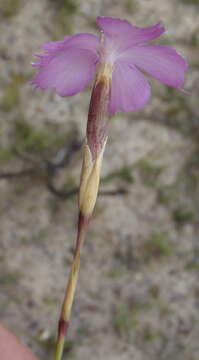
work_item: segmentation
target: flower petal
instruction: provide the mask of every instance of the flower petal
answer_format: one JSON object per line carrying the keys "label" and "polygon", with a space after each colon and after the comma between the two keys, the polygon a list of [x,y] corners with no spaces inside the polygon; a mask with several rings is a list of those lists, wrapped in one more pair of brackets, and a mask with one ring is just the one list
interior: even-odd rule
{"label": "flower petal", "polygon": [[81,49],[73,48],[68,48],[68,49],[56,52],[51,59],[46,62],[42,64],[41,69],[37,75],[33,78],[32,83],[38,87],[45,89],[51,88],[56,90],[57,93],[61,96],[70,96],[75,94],[81,91],[92,80],[94,73],[96,69],[97,57],[89,51]]}
{"label": "flower petal", "polygon": [[100,42],[99,38],[97,35],[88,33],[79,33],[65,38],[67,41],[67,46],[70,46],[82,49],[89,50],[95,54],[97,54]]}
{"label": "flower petal", "polygon": [[150,97],[151,92],[149,83],[148,82],[141,72],[137,70],[134,66],[127,63],[123,61],[117,61],[114,66],[112,83],[111,92],[110,109],[110,113],[114,114],[116,111],[121,110],[128,112],[144,108]]}
{"label": "flower petal", "polygon": [[184,79],[184,73],[187,69],[188,65],[184,58],[180,55],[172,48],[168,46],[162,45],[140,45],[128,50],[122,55],[124,60],[129,62],[135,65],[157,79],[164,83],[174,87],[179,88],[183,85]]}
{"label": "flower petal", "polygon": [[97,54],[99,46],[99,40],[97,36],[92,34],[83,34],[83,33],[66,37],[63,41],[50,42],[43,45],[42,47],[46,53],[42,54],[37,54],[38,61],[32,65],[40,68],[39,73],[33,78],[32,83],[43,89],[52,88],[56,90],[59,95],[64,96],[70,96],[75,94],[82,90],[92,79],[96,68],[96,65],[99,60],[99,55]]}
{"label": "flower petal", "polygon": [[134,45],[147,42],[153,40],[158,37],[165,32],[164,28],[161,21],[156,24],[149,27],[138,27],[132,24],[128,21],[115,18],[107,17],[97,17],[97,23],[101,29],[108,38],[116,43],[117,49],[122,51]]}
{"label": "flower petal", "polygon": [[40,47],[46,52],[43,54],[36,54],[34,55],[40,59],[38,62],[31,64],[34,66],[40,67],[47,64],[53,57],[57,55],[57,52],[63,51],[69,48],[77,48],[91,51],[91,52],[97,56],[98,56],[98,51],[100,44],[99,38],[95,34],[83,33],[79,33],[81,34],[77,34],[70,36],[65,37],[64,40],[60,41],[50,42],[44,44]]}

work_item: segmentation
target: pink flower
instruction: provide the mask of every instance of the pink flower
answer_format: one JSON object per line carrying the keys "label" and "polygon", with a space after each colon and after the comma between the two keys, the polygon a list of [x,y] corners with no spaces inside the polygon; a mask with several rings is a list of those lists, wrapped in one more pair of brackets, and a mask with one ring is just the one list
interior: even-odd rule
{"label": "pink flower", "polygon": [[63,41],[50,42],[43,45],[44,54],[36,54],[38,61],[32,65],[40,68],[37,75],[33,78],[32,83],[43,89],[53,88],[61,96],[70,96],[79,92],[89,84],[93,80],[98,64],[108,64],[112,70],[112,76],[111,95],[109,107],[109,112],[112,114],[119,110],[127,111],[132,111],[144,108],[149,100],[151,93],[151,89],[149,84],[142,71],[147,73],[161,82],[176,88],[181,88],[184,81],[184,74],[188,66],[184,58],[176,52],[173,48],[163,45],[146,45],[145,43],[159,37],[165,30],[161,22],[149,27],[142,28],[132,25],[129,21],[108,17],[98,17],[97,21],[102,33],[101,42],[97,35],[86,33],[82,33],[65,37]]}

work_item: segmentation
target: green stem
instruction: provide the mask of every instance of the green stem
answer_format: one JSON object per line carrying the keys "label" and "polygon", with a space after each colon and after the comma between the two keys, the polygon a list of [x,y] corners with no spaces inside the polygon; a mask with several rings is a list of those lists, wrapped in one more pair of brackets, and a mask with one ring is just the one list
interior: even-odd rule
{"label": "green stem", "polygon": [[81,249],[83,245],[86,230],[88,223],[88,218],[84,216],[80,213],[79,215],[78,230],[76,245],[72,264],[68,282],[63,303],[59,322],[57,339],[56,343],[55,354],[55,360],[61,360],[63,355],[65,339],[69,325],[70,316],[75,292],[77,283],[80,266],[80,261]]}

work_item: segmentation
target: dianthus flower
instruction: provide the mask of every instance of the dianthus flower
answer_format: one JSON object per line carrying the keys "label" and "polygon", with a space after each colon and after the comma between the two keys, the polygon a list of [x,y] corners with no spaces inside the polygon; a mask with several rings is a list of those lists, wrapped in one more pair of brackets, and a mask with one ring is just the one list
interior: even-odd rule
{"label": "dianthus flower", "polygon": [[184,58],[180,55],[171,47],[164,45],[151,44],[147,45],[145,43],[157,38],[165,32],[165,29],[160,22],[152,26],[143,28],[135,26],[125,20],[107,17],[97,17],[97,21],[102,33],[101,39],[95,34],[82,33],[66,37],[63,41],[50,42],[41,46],[45,52],[43,55],[38,55],[39,61],[32,65],[39,67],[40,70],[33,80],[34,84],[42,89],[53,88],[60,96],[70,96],[79,92],[91,82],[97,69],[100,64],[107,64],[112,72],[111,96],[109,110],[112,114],[119,110],[126,111],[131,111],[142,109],[149,100],[151,92],[150,86],[147,80],[141,71],[143,71],[162,82],[176,88],[181,88],[184,80],[184,73],[187,68],[187,64]]}
{"label": "dianthus flower", "polygon": [[146,45],[145,43],[155,39],[165,32],[161,22],[149,27],[142,28],[132,25],[129,21],[107,17],[97,17],[97,23],[101,30],[101,36],[85,33],[68,36],[62,41],[50,42],[43,45],[44,54],[37,54],[38,61],[32,65],[38,67],[39,71],[32,81],[35,86],[44,89],[53,88],[60,96],[71,96],[79,92],[91,82],[96,74],[95,80],[92,91],[89,109],[85,143],[84,142],[83,159],[79,196],[79,215],[77,237],[73,260],[59,322],[57,343],[55,355],[55,360],[61,360],[64,344],[64,339],[68,329],[71,310],[80,266],[80,255],[87,227],[95,205],[98,191],[103,154],[107,139],[108,115],[120,110],[128,112],[144,108],[149,100],[151,93],[150,85],[142,72],[146,72],[163,83],[180,89],[184,81],[184,76],[187,66],[186,60],[172,48],[164,45]]}

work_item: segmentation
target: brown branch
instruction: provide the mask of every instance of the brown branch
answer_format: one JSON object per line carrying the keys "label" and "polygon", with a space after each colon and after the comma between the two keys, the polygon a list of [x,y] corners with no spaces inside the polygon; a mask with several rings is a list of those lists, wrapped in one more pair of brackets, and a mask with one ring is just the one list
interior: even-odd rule
{"label": "brown branch", "polygon": [[36,173],[41,171],[41,167],[34,167],[32,168],[24,169],[14,172],[6,172],[0,173],[0,179],[6,179],[10,180],[16,178],[24,177],[25,176],[29,176]]}
{"label": "brown branch", "polygon": [[[41,171],[45,171],[47,176],[46,184],[49,191],[61,200],[65,200],[71,196],[77,195],[79,188],[77,187],[73,187],[68,190],[57,189],[53,182],[56,175],[58,169],[67,168],[72,157],[82,146],[82,142],[76,139],[72,141],[70,145],[65,148],[60,149],[53,159],[49,160],[43,159],[39,161],[28,154],[16,151],[16,155],[24,161],[27,162],[31,162],[35,164],[34,166],[16,171],[9,171],[0,173],[0,180],[2,179],[11,180],[17,178],[21,178],[34,175],[40,173]],[[129,192],[124,188],[119,188],[114,190],[103,190],[99,192],[99,195],[106,196],[111,196],[124,195]]]}

